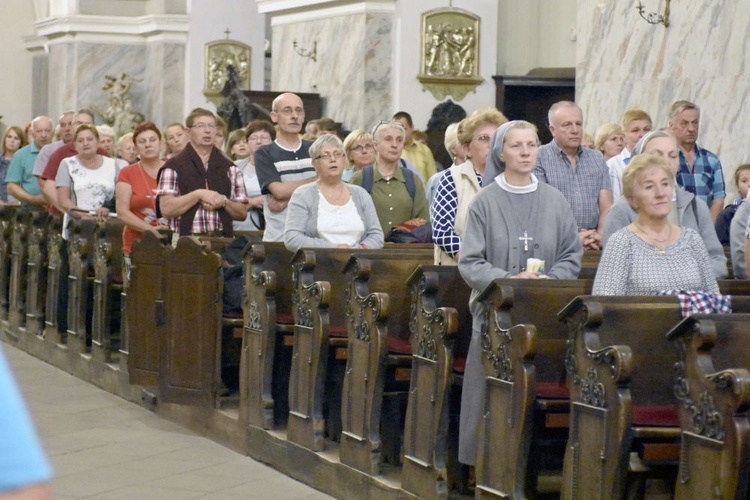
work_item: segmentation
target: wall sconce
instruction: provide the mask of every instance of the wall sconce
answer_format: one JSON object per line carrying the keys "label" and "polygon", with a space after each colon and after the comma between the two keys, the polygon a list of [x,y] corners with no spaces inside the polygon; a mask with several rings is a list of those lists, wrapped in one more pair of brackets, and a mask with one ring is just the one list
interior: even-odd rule
{"label": "wall sconce", "polygon": [[314,41],[313,44],[312,49],[305,49],[299,46],[297,41],[295,39],[293,42],[293,47],[296,53],[304,58],[308,58],[315,62],[317,61],[317,41]]}
{"label": "wall sconce", "polygon": [[650,24],[663,24],[665,28],[669,27],[670,6],[671,0],[666,0],[666,5],[663,14],[659,14],[658,12],[653,12],[645,13],[645,8],[641,2],[641,0],[639,0],[636,8],[640,16]]}

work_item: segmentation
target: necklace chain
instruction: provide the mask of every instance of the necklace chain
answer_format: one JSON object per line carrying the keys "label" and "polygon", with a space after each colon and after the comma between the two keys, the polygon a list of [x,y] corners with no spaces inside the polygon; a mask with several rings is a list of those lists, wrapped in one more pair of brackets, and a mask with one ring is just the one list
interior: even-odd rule
{"label": "necklace chain", "polygon": [[652,235],[645,231],[645,229],[636,222],[633,222],[634,226],[638,228],[640,232],[653,241],[657,243],[656,247],[657,246],[662,252],[665,248],[664,243],[666,243],[671,239],[672,227],[671,223],[668,224],[668,233],[665,239],[659,239],[655,236]]}

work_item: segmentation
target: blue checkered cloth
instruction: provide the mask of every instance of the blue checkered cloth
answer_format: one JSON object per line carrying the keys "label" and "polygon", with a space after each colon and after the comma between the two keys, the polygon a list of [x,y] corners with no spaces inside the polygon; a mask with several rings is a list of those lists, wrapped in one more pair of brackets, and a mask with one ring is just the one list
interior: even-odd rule
{"label": "blue checkered cloth", "polygon": [[708,293],[697,291],[693,291],[674,289],[656,292],[660,296],[674,296],[678,299],[683,317],[687,317],[695,314],[729,314],[732,312],[731,307],[731,296],[717,293]]}
{"label": "blue checkered cloth", "polygon": [[679,152],[679,170],[677,174],[677,181],[685,190],[694,194],[699,198],[706,202],[709,207],[715,199],[726,198],[725,182],[721,163],[717,155],[707,150],[696,145],[695,148],[696,154],[692,173],[686,159],[682,151]]}

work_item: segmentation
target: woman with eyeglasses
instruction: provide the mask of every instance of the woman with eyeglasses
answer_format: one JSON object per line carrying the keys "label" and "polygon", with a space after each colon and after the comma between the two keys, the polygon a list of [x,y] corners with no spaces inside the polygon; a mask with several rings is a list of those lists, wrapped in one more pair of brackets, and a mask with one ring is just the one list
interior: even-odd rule
{"label": "woman with eyeglasses", "polygon": [[238,158],[235,164],[242,172],[249,201],[249,207],[247,218],[242,221],[234,221],[233,226],[234,230],[245,230],[255,231],[264,229],[265,224],[263,217],[264,201],[255,166],[255,154],[262,146],[270,144],[275,140],[276,131],[272,123],[264,120],[253,120],[243,130],[247,146],[247,155],[242,158]]}
{"label": "woman with eyeglasses", "polygon": [[288,206],[284,237],[286,247],[293,252],[301,248],[317,247],[328,248],[358,248],[377,249],[383,247],[384,237],[372,199],[366,191],[358,186],[346,184],[342,179],[344,168],[344,145],[336,135],[327,134],[320,137],[311,145],[309,150],[313,166],[317,174],[317,181],[298,187],[293,193]]}
{"label": "woman with eyeglasses", "polygon": [[435,265],[456,265],[461,247],[461,235],[464,231],[469,206],[481,188],[490,147],[490,141],[496,129],[507,121],[506,117],[495,108],[486,108],[475,112],[460,122],[458,126],[457,137],[459,145],[466,157],[465,161],[448,169],[440,179],[431,208],[433,236],[435,248]]}
{"label": "woman with eyeglasses", "polygon": [[349,183],[354,173],[360,170],[364,167],[373,164],[375,160],[375,151],[371,134],[363,129],[358,129],[351,132],[345,139],[343,143],[346,154],[346,167],[342,176],[343,181]]}

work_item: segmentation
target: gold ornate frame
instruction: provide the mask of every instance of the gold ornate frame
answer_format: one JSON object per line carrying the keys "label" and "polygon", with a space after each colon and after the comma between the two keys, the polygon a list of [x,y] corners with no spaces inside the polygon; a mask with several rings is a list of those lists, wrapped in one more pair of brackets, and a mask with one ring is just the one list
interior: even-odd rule
{"label": "gold ornate frame", "polygon": [[421,23],[421,31],[422,41],[421,46],[420,73],[416,76],[425,89],[430,91],[434,97],[441,100],[449,95],[459,102],[469,91],[473,91],[485,80],[479,75],[480,18],[469,11],[457,8],[450,7],[430,10],[422,14]]}
{"label": "gold ornate frame", "polygon": [[251,78],[251,47],[241,42],[226,40],[218,40],[206,44],[204,67],[204,88],[203,93],[208,97],[218,97],[226,81],[226,66],[232,64],[238,73],[245,89],[249,90]]}

